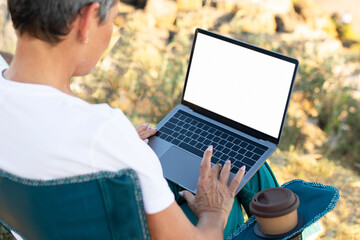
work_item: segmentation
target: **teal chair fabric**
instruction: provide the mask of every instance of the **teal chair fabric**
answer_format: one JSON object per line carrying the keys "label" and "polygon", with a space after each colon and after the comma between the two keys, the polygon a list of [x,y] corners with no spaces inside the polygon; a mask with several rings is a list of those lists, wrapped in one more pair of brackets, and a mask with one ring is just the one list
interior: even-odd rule
{"label": "teal chair fabric", "polygon": [[[298,195],[300,201],[300,205],[298,209],[298,213],[302,216],[303,220],[303,224],[299,226],[296,230],[292,232],[288,235],[284,237],[276,238],[284,240],[291,238],[299,234],[303,231],[313,227],[315,223],[327,213],[331,211],[336,205],[338,201],[340,196],[339,191],[336,187],[324,185],[319,183],[307,182],[299,179],[295,179],[282,185],[281,187],[287,188],[294,192],[294,193]],[[255,240],[259,240],[264,239],[257,236],[254,232],[254,228],[257,223],[255,216],[252,216],[247,222],[240,226],[238,230],[233,232],[232,240],[239,240],[244,239]]]}
{"label": "teal chair fabric", "polygon": [[129,168],[118,172],[105,172],[46,181],[26,179],[15,176],[0,169],[0,222],[9,230],[13,230],[25,239],[120,239],[146,239],[150,238],[143,206],[141,190],[136,173]]}

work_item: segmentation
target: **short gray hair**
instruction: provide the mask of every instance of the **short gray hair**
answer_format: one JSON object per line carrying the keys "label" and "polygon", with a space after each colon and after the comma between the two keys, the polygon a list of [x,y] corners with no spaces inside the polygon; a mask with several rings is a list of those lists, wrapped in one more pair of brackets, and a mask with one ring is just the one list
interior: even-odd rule
{"label": "short gray hair", "polygon": [[98,12],[99,20],[99,25],[107,19],[110,8],[119,0],[8,0],[8,7],[10,12],[14,27],[18,31],[20,35],[27,33],[34,37],[42,40],[51,44],[56,44],[60,42],[63,36],[65,36],[71,31],[70,26],[83,7],[94,2],[100,2],[100,7]]}

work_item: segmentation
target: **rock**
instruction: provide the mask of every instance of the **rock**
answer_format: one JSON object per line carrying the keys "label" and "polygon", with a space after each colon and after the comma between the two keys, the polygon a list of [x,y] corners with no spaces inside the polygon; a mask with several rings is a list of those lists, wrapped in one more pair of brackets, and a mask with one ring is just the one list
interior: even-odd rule
{"label": "rock", "polygon": [[276,26],[275,17],[272,13],[268,12],[264,12],[254,11],[249,12],[242,10],[241,10],[237,12],[235,16],[232,20],[230,24],[235,30],[235,32],[242,32],[257,33],[274,34],[276,31]]}
{"label": "rock", "polygon": [[177,14],[177,7],[175,2],[168,0],[149,0],[149,1],[146,7],[146,12],[154,17],[156,24],[156,26],[161,27],[159,28],[173,29]]}
{"label": "rock", "polygon": [[176,0],[178,10],[181,11],[193,10],[197,10],[202,8],[202,0]]}
{"label": "rock", "polygon": [[286,14],[278,14],[275,16],[276,26],[276,31],[279,32],[288,32],[286,33],[292,32],[295,30],[296,26],[300,20],[297,14],[293,11],[290,12]]}
{"label": "rock", "polygon": [[213,1],[216,8],[224,10],[229,12],[233,11],[237,11],[241,9],[248,10],[253,10],[255,9],[262,12],[269,12],[273,14],[285,14],[293,10],[293,5],[291,0],[217,0]]}
{"label": "rock", "polygon": [[202,28],[207,29],[211,29],[217,24],[219,19],[226,14],[226,12],[213,8],[209,8],[205,7],[196,11],[184,12],[179,12],[177,18],[176,22],[176,26],[180,29],[189,30],[189,34],[193,34],[195,28],[199,27]]}
{"label": "rock", "polygon": [[323,13],[317,5],[311,0],[294,0],[293,2],[295,11],[302,17],[305,21],[310,20],[319,15]]}

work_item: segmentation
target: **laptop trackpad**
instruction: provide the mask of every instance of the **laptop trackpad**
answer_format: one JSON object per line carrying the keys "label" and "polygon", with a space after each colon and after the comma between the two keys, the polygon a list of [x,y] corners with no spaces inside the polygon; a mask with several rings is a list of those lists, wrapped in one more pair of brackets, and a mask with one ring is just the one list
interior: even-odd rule
{"label": "laptop trackpad", "polygon": [[182,187],[196,194],[197,183],[199,175],[200,168],[201,158],[193,155],[173,145],[160,159],[163,168],[164,176],[168,179],[176,183]]}

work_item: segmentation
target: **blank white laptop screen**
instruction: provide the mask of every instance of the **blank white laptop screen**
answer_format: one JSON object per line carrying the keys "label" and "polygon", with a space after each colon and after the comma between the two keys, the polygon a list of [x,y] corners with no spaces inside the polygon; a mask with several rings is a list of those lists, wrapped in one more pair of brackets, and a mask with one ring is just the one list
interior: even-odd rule
{"label": "blank white laptop screen", "polygon": [[206,109],[254,129],[278,139],[278,137],[295,68],[295,64],[221,40],[199,33],[198,33],[196,41],[184,96],[185,100]]}

